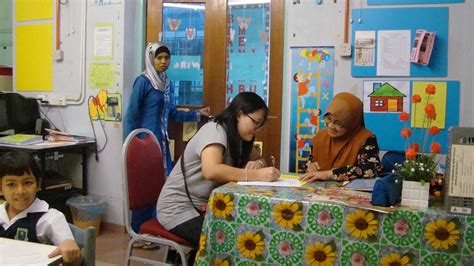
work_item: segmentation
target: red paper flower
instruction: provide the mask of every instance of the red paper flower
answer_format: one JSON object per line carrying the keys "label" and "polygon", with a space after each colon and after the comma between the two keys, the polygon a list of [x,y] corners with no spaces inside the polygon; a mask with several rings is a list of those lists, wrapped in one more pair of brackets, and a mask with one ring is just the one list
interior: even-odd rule
{"label": "red paper flower", "polygon": [[436,92],[436,86],[432,84],[428,84],[425,89],[425,91],[427,94],[434,95]]}
{"label": "red paper flower", "polygon": [[437,112],[436,111],[436,109],[434,105],[430,103],[428,103],[424,108],[424,110],[426,114],[431,113]]}
{"label": "red paper flower", "polygon": [[412,148],[408,148],[406,152],[405,151],[405,156],[408,160],[412,160],[416,158],[417,152]]}
{"label": "red paper flower", "polygon": [[427,117],[432,120],[436,120],[437,115],[436,112],[429,112],[428,114],[427,112]]}
{"label": "red paper flower", "polygon": [[417,94],[416,94],[412,96],[412,103],[417,103],[421,102],[421,96]]}
{"label": "red paper flower", "polygon": [[412,144],[411,144],[409,148],[415,149],[414,150],[418,153],[420,150],[420,145],[418,143],[414,143]]}
{"label": "red paper flower", "polygon": [[441,149],[441,144],[437,142],[432,142],[430,146],[430,152],[436,154],[440,153]]}
{"label": "red paper flower", "polygon": [[401,131],[401,135],[403,138],[407,138],[411,136],[411,129],[409,128],[403,128]]}
{"label": "red paper flower", "polygon": [[429,130],[429,134],[432,135],[436,135],[440,134],[440,129],[436,126],[432,126]]}
{"label": "red paper flower", "polygon": [[399,117],[400,121],[408,121],[410,117],[408,113],[406,112],[401,112]]}

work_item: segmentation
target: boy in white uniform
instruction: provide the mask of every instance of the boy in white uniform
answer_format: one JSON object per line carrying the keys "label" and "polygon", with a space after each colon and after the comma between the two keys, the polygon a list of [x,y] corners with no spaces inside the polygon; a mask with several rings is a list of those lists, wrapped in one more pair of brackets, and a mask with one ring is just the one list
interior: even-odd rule
{"label": "boy in white uniform", "polygon": [[37,198],[36,194],[40,187],[39,172],[38,164],[30,154],[23,152],[14,151],[3,154],[0,158],[0,176],[1,188],[0,192],[4,197],[6,201],[0,205],[0,237],[47,244],[52,244],[58,247],[48,257],[53,257],[58,255],[62,255],[64,264],[73,264],[80,263],[82,258],[80,249],[75,242],[71,231],[63,213],[60,212],[55,209],[50,209],[48,204],[44,201]]}

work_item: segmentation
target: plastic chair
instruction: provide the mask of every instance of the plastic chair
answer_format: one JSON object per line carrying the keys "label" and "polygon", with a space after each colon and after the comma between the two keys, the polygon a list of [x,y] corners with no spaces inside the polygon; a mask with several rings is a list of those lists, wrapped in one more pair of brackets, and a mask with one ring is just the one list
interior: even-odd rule
{"label": "plastic chair", "polygon": [[77,244],[82,250],[83,257],[83,261],[82,265],[87,266],[95,266],[95,259],[96,237],[95,238],[96,229],[92,226],[82,229],[72,224],[68,224],[71,230],[74,238]]}
{"label": "plastic chair", "polygon": [[[167,231],[159,222],[157,218],[152,218],[141,225],[139,235],[131,227],[131,211],[155,205],[166,179],[162,152],[158,141],[152,132],[147,129],[136,129],[129,134],[124,142],[122,150],[123,164],[123,177],[125,221],[126,230],[131,237],[128,246],[125,261],[125,265],[129,265],[130,260],[145,263],[149,263],[157,265],[171,265],[166,263],[169,249],[171,247],[177,251],[181,259],[182,265],[187,265],[184,246],[190,247],[189,242]],[[132,244],[138,240],[141,240],[159,244],[165,248],[165,256],[164,261],[158,261],[136,256],[132,256]]]}

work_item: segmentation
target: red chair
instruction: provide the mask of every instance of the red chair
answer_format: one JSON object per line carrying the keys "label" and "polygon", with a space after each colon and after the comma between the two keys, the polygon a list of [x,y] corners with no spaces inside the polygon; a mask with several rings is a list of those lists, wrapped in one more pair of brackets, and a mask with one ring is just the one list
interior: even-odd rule
{"label": "red chair", "polygon": [[[159,196],[166,179],[162,153],[159,143],[153,133],[147,129],[136,129],[129,134],[123,145],[122,151],[123,161],[123,177],[125,221],[126,230],[131,238],[129,242],[126,256],[125,265],[129,265],[129,261],[138,261],[144,263],[151,263],[157,265],[169,265],[166,262],[168,252],[170,247],[176,250],[179,254],[183,265],[187,265],[185,252],[183,248],[192,246],[187,241],[167,231],[159,222],[156,218],[151,219],[144,223],[140,228],[140,235],[133,231],[131,227],[131,211],[155,205]],[[132,244],[138,240],[161,244],[160,245],[165,248],[165,256],[164,261],[151,260],[143,257],[132,256]]]}

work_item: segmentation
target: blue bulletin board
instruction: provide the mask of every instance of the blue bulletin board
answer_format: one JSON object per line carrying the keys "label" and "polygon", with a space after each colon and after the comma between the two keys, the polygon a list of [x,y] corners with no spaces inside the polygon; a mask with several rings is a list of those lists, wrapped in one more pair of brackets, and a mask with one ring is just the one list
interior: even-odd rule
{"label": "blue bulletin board", "polygon": [[448,3],[463,3],[466,1],[462,0],[368,0],[368,5],[391,5],[412,4],[429,4]]}
{"label": "blue bulletin board", "polygon": [[[399,119],[399,112],[395,113],[365,113],[364,115],[366,127],[376,135],[380,150],[390,150],[405,151],[405,140],[401,137],[400,132],[404,125]],[[446,109],[446,114],[445,118],[446,120],[445,128],[441,129],[441,133],[436,137],[436,141],[440,143],[442,147],[442,153],[447,153],[448,143],[448,130],[450,126],[459,126],[460,98],[460,81],[436,81],[439,82],[447,82]],[[413,82],[412,80],[410,86],[412,89]]]}
{"label": "blue bulletin board", "polygon": [[[448,59],[448,46],[449,10],[447,7],[431,7],[427,8],[380,8],[352,9],[353,14],[360,13],[363,19],[361,23],[352,23],[352,36],[354,36],[356,31],[369,31],[390,30],[411,30],[411,45],[413,44],[415,33],[417,29],[424,29],[436,33],[436,37],[430,62],[427,66],[410,63],[410,77],[447,77]],[[377,63],[373,66],[355,66],[353,56],[352,61],[352,77],[373,77],[377,76]],[[377,62],[377,43],[375,43],[375,62]],[[353,38],[352,47],[355,47]]]}

